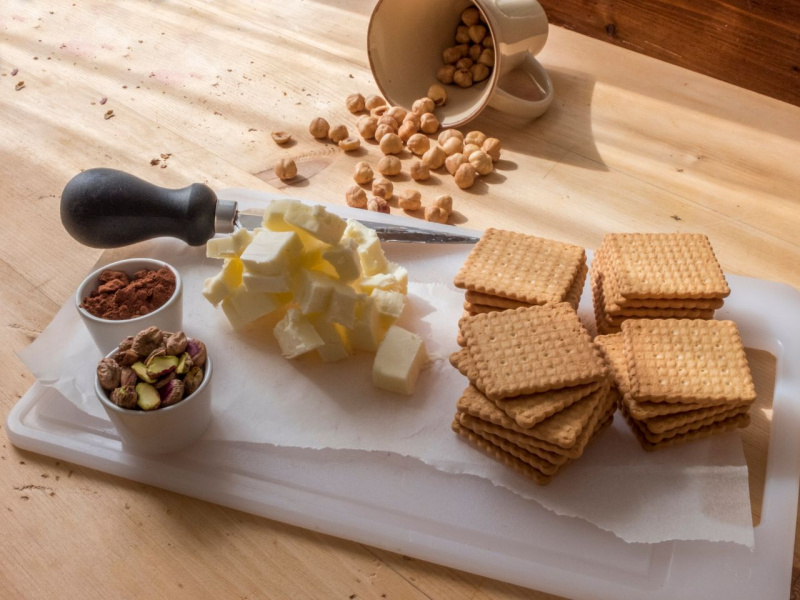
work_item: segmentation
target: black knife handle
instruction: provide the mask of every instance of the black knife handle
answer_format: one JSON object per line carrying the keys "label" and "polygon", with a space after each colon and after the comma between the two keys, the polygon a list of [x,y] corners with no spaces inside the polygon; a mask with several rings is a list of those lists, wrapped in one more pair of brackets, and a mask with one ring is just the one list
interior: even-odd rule
{"label": "black knife handle", "polygon": [[217,198],[213,190],[202,184],[196,183],[182,189],[168,189],[157,186],[124,172],[106,168],[94,168],[82,172],[69,181],[62,192],[61,205],[61,217],[63,225],[73,238],[85,245],[97,248],[115,248],[162,236],[176,237],[193,246],[202,245],[214,236]]}

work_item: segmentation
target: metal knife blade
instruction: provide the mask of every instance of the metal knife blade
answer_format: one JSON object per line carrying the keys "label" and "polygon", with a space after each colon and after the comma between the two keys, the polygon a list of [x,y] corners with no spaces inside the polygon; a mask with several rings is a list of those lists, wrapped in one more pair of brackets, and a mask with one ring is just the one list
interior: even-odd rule
{"label": "metal knife blade", "polygon": [[[410,243],[473,244],[478,242],[481,237],[471,233],[454,231],[453,233],[448,233],[415,227],[388,224],[371,221],[367,219],[357,219],[360,223],[376,231],[380,241]],[[252,229],[262,226],[262,219],[260,215],[239,212],[238,217],[238,222],[240,226]]]}

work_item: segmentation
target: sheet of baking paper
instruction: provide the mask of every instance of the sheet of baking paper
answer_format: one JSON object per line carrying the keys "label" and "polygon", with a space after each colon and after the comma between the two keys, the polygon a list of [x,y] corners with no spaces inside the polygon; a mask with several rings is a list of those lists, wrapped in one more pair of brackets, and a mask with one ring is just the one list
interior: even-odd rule
{"label": "sheet of baking paper", "polygon": [[[450,283],[470,247],[387,244],[389,258],[407,266],[410,275],[409,300],[400,324],[422,335],[433,362],[420,377],[415,395],[407,397],[378,390],[371,385],[372,354],[358,354],[344,363],[324,364],[314,355],[289,362],[281,357],[267,318],[241,333],[233,333],[221,311],[211,306],[200,294],[204,278],[217,273],[221,262],[204,258],[204,249],[193,249],[173,240],[161,240],[105,255],[104,262],[131,256],[152,256],[169,262],[180,270],[184,283],[184,328],[188,335],[205,341],[214,362],[213,389],[214,419],[205,439],[260,443],[317,449],[355,449],[415,457],[442,471],[479,476],[539,503],[558,514],[583,518],[629,542],[653,543],[677,539],[733,542],[753,547],[753,534],[747,472],[740,438],[736,433],[653,453],[643,452],[621,417],[586,452],[584,456],[567,467],[548,487],[539,487],[463,442],[450,429],[458,397],[468,382],[448,363],[448,355],[456,349],[457,322],[462,313],[463,294]],[[93,392],[94,365],[101,356],[80,320],[73,303],[69,301],[35,343],[21,354],[24,361],[41,382],[54,386],[82,410],[102,419],[106,417]],[[590,319],[590,294],[584,293],[581,316]]]}

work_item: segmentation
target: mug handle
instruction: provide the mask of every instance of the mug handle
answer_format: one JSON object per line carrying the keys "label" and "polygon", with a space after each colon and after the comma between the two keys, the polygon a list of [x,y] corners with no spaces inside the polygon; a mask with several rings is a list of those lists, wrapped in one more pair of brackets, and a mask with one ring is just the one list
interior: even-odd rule
{"label": "mug handle", "polygon": [[519,67],[544,93],[544,97],[537,100],[529,100],[515,95],[501,88],[499,82],[488,104],[498,110],[519,117],[530,119],[534,119],[542,115],[553,101],[554,93],[552,82],[547,72],[531,53],[527,53]]}

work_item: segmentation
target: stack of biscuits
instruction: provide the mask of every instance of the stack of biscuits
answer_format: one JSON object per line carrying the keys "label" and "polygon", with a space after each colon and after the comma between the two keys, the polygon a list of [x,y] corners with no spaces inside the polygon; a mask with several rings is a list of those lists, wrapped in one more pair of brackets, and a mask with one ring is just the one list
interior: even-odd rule
{"label": "stack of biscuits", "polygon": [[452,428],[458,434],[496,459],[541,485],[547,484],[569,462],[581,456],[588,443],[611,424],[618,397],[602,354],[594,344],[569,303],[558,303],[464,316],[459,323],[462,349],[451,356],[451,363],[470,380],[459,402]]}
{"label": "stack of biscuits", "polygon": [[618,333],[623,322],[628,319],[675,318],[682,319],[712,319],[715,310],[721,307],[730,290],[707,237],[701,234],[608,234],[604,238],[592,264],[591,282],[598,334]]}
{"label": "stack of biscuits", "polygon": [[576,310],[588,271],[585,252],[582,247],[524,234],[491,228],[486,230],[455,278],[455,286],[466,290],[464,308],[469,315],[473,315],[550,303],[568,302]]}
{"label": "stack of biscuits", "polygon": [[750,418],[748,411],[757,396],[742,343],[735,323],[731,321],[688,319],[630,319],[621,324],[621,333],[598,336],[595,340],[611,367],[620,398],[618,406],[645,450],[653,450],[748,426]]}

